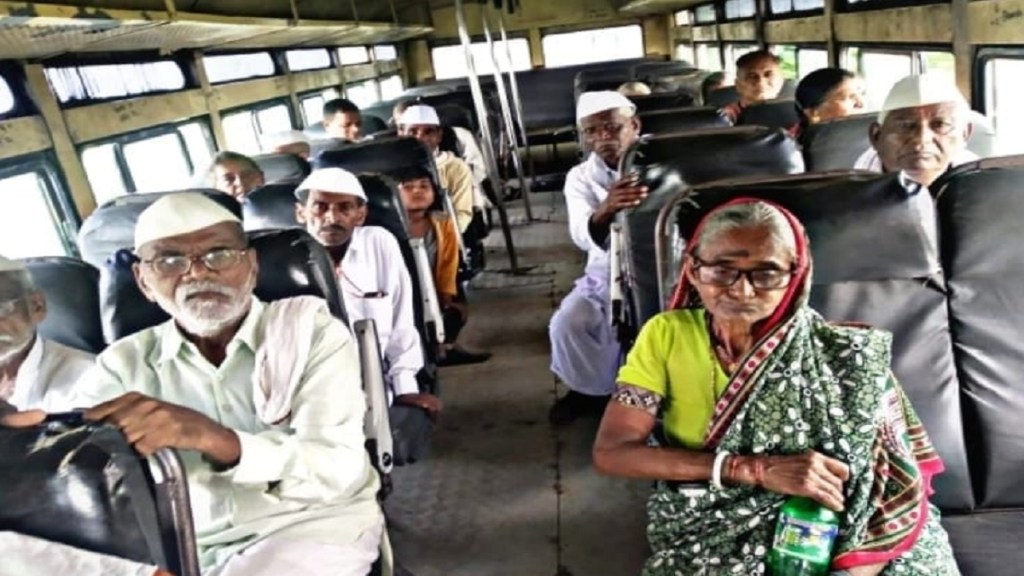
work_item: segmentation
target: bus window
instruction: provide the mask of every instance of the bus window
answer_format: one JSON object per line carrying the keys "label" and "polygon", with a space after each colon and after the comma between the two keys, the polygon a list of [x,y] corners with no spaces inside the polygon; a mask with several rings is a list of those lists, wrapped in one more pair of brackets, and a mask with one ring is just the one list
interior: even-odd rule
{"label": "bus window", "polygon": [[681,10],[674,13],[674,22],[676,27],[686,26],[691,25],[692,21],[692,16],[690,10]]}
{"label": "bus window", "polygon": [[401,96],[404,90],[403,82],[400,76],[396,74],[397,75],[392,75],[380,81],[381,99],[384,100],[390,100]]}
{"label": "bus window", "polygon": [[194,171],[204,170],[211,163],[214,150],[207,128],[200,121],[193,121],[179,126],[178,131],[182,138]]}
{"label": "bus window", "polygon": [[891,87],[900,79],[913,73],[913,59],[910,53],[872,51],[854,48],[847,50],[845,67],[850,70],[856,71],[864,78],[867,94],[867,109],[880,109]]}
{"label": "bus window", "polygon": [[292,118],[287,106],[282,104],[258,110],[255,114],[259,135],[264,135],[293,129]]}
{"label": "bus window", "polygon": [[269,52],[253,52],[255,53],[236,54],[212,56],[203,56],[203,65],[205,69],[210,83],[214,84],[251,78],[273,76],[276,72],[273,60]]}
{"label": "bus window", "polygon": [[379,101],[378,86],[376,80],[368,80],[346,86],[346,98],[361,108],[368,106]]}
{"label": "bus window", "polygon": [[675,46],[674,59],[680,61],[695,64],[695,50],[690,44],[684,43],[680,43]]}
{"label": "bus window", "polygon": [[84,169],[93,192],[94,197],[97,207],[117,197],[127,194],[128,190],[124,181],[117,158],[116,144],[111,143],[86,147],[82,152],[81,156]]}
{"label": "bus window", "polygon": [[1024,74],[1024,60],[1007,58],[991,58],[986,61],[984,71],[985,109],[994,126],[997,135],[1003,135],[999,142],[1007,148],[1000,153],[1017,154],[1024,152],[1024,143],[1019,143],[1018,139],[1006,137],[1024,129],[1024,109],[1015,98],[1020,79]]}
{"label": "bus window", "polygon": [[370,62],[369,52],[366,46],[346,46],[337,48],[337,54],[341,65],[354,65]]}
{"label": "bus window", "polygon": [[624,26],[544,35],[542,39],[542,47],[546,69],[550,68],[634,58],[640,58],[645,55],[642,29],[640,25]]}
{"label": "bus window", "polygon": [[0,116],[13,111],[16,103],[14,96],[5,78],[0,77]]}
{"label": "bus window", "polygon": [[394,60],[398,59],[397,49],[394,45],[388,44],[386,45],[377,45],[373,47],[374,60],[379,61]]}
{"label": "bus window", "polygon": [[[431,52],[435,76],[437,80],[460,78],[468,76],[465,53],[461,44],[434,47]],[[508,42],[507,50],[511,52],[511,66],[514,71],[530,70],[531,66],[531,59],[528,39],[522,38],[510,38]],[[494,69],[493,62],[490,51],[486,42],[478,42],[470,44],[475,72],[479,75],[493,75]],[[505,72],[507,63],[505,42],[499,41],[494,43],[495,53]]]}
{"label": "bus window", "polygon": [[182,89],[186,84],[184,73],[179,65],[173,61],[158,61],[141,63],[89,65],[66,67],[48,67],[43,69],[48,81],[60,103],[93,99],[102,99],[131,96]]}
{"label": "bus window", "polygon": [[51,202],[50,189],[46,176],[38,170],[0,178],[0,203],[8,207],[17,206],[16,210],[0,210],[0,253],[9,258],[22,258],[38,256],[63,256],[69,254],[59,223],[61,219]]}
{"label": "bus window", "polygon": [[285,52],[285,56],[289,71],[293,72],[311,70],[330,68],[332,64],[329,52],[325,49],[302,49],[300,50],[290,50]]}
{"label": "bus window", "polygon": [[724,65],[726,70],[734,75],[736,71],[736,60],[744,54],[758,50],[757,44],[745,44],[725,44],[724,47],[725,60]]}
{"label": "bus window", "polygon": [[338,89],[334,88],[329,88],[322,91],[321,94],[325,102],[341,97],[341,94]]}
{"label": "bus window", "polygon": [[251,155],[261,153],[261,136],[271,133],[293,129],[291,116],[287,105],[281,103],[254,109],[250,109],[226,114],[221,118],[230,150],[244,154]]}
{"label": "bus window", "polygon": [[326,102],[325,96],[317,93],[316,95],[305,97],[300,100],[303,118],[306,127],[307,127],[322,121],[323,106]]}
{"label": "bus window", "polygon": [[797,52],[797,74],[801,79],[816,70],[829,67],[828,54],[827,50],[808,48],[800,48]]}
{"label": "bus window", "polygon": [[757,11],[757,6],[754,0],[725,0],[724,7],[724,12],[725,18],[730,20],[736,19],[753,18]]}
{"label": "bus window", "polygon": [[798,77],[798,47],[793,45],[777,45],[772,48],[772,52],[780,58],[781,62],[780,64],[784,77],[788,79],[794,79]]}
{"label": "bus window", "polygon": [[951,52],[931,51],[924,51],[918,53],[920,59],[922,72],[940,73],[948,77],[951,82],[956,83],[955,64],[955,58]]}
{"label": "bus window", "polygon": [[191,170],[181,138],[178,134],[172,133],[127,143],[122,147],[125,160],[137,192],[150,192],[188,188],[191,183]]}
{"label": "bus window", "polygon": [[695,46],[695,60],[694,64],[700,68],[712,71],[719,71],[723,70],[720,51],[716,45],[707,43],[697,43]]}

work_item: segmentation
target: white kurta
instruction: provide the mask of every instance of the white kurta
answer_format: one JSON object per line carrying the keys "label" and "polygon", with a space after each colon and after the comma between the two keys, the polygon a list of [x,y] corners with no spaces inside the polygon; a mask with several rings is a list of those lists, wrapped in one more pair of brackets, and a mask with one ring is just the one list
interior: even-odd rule
{"label": "white kurta", "polygon": [[[357,345],[344,325],[325,312],[318,312],[312,327],[310,355],[291,402],[291,414],[284,422],[270,427],[257,417],[253,396],[254,355],[265,339],[266,305],[253,298],[252,309],[229,344],[223,364],[213,367],[170,321],[115,342],[97,358],[97,371],[80,386],[77,405],[90,406],[132,391],[196,410],[236,432],[241,443],[241,459],[233,469],[215,472],[196,452],[181,452],[188,473],[192,508],[203,570],[210,575],[229,569],[241,552],[274,549],[275,542],[284,541],[299,555],[305,542],[310,553],[334,556],[364,564],[365,548],[378,545],[379,539],[365,534],[379,534],[384,522],[376,498],[379,480],[368,459],[363,430],[366,402],[362,389]],[[249,575],[278,574],[271,562],[253,562],[249,556]],[[337,574],[326,560],[322,571],[304,572],[310,574]]]}
{"label": "white kurta", "polygon": [[416,374],[424,365],[423,349],[414,319],[411,278],[405,265],[398,242],[393,235],[384,228],[373,226],[363,226],[355,229],[349,246],[339,268],[338,280],[350,322],[367,319],[375,322],[381,352],[387,367],[387,376],[393,395],[414,394],[419,392]]}
{"label": "white kurta", "polygon": [[91,371],[95,364],[95,359],[92,354],[65,346],[54,341],[47,340],[37,335],[29,353],[19,368],[12,395],[8,402],[22,410],[39,409],[49,412],[67,411],[75,407],[71,405],[73,394],[79,382]]}
{"label": "white kurta", "polygon": [[621,348],[610,325],[609,262],[607,246],[600,245],[590,236],[589,225],[590,218],[608,195],[608,189],[620,177],[597,154],[591,153],[587,160],[573,168],[567,176],[564,190],[568,213],[570,234],[574,243],[588,254],[585,272],[562,302],[552,318],[549,328],[552,351],[552,371],[571,389],[588,395],[605,395],[613,393]]}

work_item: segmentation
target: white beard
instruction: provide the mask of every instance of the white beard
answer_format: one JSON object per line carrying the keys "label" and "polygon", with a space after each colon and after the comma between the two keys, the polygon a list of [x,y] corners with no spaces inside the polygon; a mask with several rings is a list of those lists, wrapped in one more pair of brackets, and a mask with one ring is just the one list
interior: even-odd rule
{"label": "white beard", "polygon": [[[172,300],[159,295],[155,296],[157,303],[172,316],[181,329],[190,334],[200,337],[213,337],[245,316],[250,306],[250,297],[255,280],[253,276],[243,289],[234,289],[215,282],[201,281],[178,285]],[[189,297],[202,292],[213,292],[228,297],[226,302],[210,299],[189,299]]]}

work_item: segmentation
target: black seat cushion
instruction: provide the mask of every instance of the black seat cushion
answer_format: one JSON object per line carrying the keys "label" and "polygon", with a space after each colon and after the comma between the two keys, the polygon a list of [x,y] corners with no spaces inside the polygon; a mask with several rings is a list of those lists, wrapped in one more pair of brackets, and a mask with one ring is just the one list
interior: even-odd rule
{"label": "black seat cushion", "polygon": [[269,229],[298,228],[302,227],[298,222],[295,214],[297,201],[294,192],[297,186],[293,184],[270,184],[257,189],[248,194],[242,204],[244,228],[248,231]]}
{"label": "black seat cushion", "polygon": [[324,151],[315,159],[315,168],[340,167],[356,174],[369,173],[383,174],[396,179],[400,179],[411,170],[425,172],[431,176],[436,191],[440,191],[441,187],[432,153],[424,144],[414,138],[408,137],[393,137],[353,144],[341,149]]}
{"label": "black seat cushion", "polygon": [[67,257],[39,257],[24,260],[38,289],[45,295],[47,303],[46,318],[36,327],[41,336],[71,347],[97,354],[105,348],[100,313],[99,270],[84,261]]}
{"label": "black seat cushion", "polygon": [[687,108],[665,109],[639,113],[641,132],[645,134],[665,134],[717,127],[727,127],[731,126],[730,120],[715,108],[703,107],[698,108],[686,107]]}
{"label": "black seat cushion", "polygon": [[734,86],[727,86],[709,92],[708,98],[704,105],[717,108],[721,108],[739,101],[739,94]]}
{"label": "black seat cushion", "polygon": [[273,153],[275,154],[263,154],[251,157],[253,161],[259,166],[264,175],[265,183],[288,182],[297,182],[308,176],[311,170],[309,162],[298,156],[291,154]]}
{"label": "black seat cushion", "polygon": [[651,112],[661,110],[668,110],[692,107],[694,104],[694,99],[692,94],[681,92],[673,92],[669,93],[653,93],[649,95],[629,97],[636,107],[638,113]]}
{"label": "black seat cushion", "polygon": [[736,125],[755,125],[788,130],[800,123],[801,117],[794,100],[790,99],[781,99],[756,103],[746,107],[742,110],[737,120]]}
{"label": "black seat cushion", "polygon": [[870,147],[869,128],[876,119],[876,114],[861,114],[806,126],[800,137],[806,165],[808,171],[845,170],[853,168],[858,158]]}

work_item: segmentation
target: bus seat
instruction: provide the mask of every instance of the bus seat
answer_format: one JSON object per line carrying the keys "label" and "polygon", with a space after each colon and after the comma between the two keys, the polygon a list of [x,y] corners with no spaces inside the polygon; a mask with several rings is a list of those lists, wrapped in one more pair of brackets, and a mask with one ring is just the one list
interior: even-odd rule
{"label": "bus seat", "polygon": [[584,92],[606,90],[615,91],[621,84],[634,80],[633,67],[643,62],[619,61],[621,62],[606,62],[602,68],[578,71],[573,80],[573,85],[575,97],[574,101],[578,101],[580,95]]}
{"label": "bus seat", "polygon": [[295,210],[296,210],[295,184],[268,184],[249,193],[242,204],[243,216],[243,226],[248,231],[274,229],[303,228],[296,220]]}
{"label": "bus seat", "polygon": [[[689,237],[701,217],[716,206],[737,197],[750,196],[771,200],[791,210],[804,224],[811,243],[814,271],[810,305],[829,320],[863,322],[893,333],[893,369],[910,398],[946,466],[946,471],[935,478],[933,502],[945,511],[969,510],[975,506],[974,490],[965,443],[965,422],[944,283],[936,241],[925,230],[935,219],[930,198],[906,195],[896,175],[846,171],[712,183],[680,195],[661,219],[667,225],[658,236],[676,241],[677,248]],[[669,287],[679,269],[670,270],[671,244],[662,244],[661,285]],[[923,216],[920,207],[930,208]]]}
{"label": "bus seat", "polygon": [[458,126],[470,131],[475,135],[479,133],[479,126],[473,113],[462,106],[458,104],[453,103],[451,104],[441,104],[435,108],[442,126],[447,127]]}
{"label": "bus seat", "polygon": [[[84,260],[102,271],[108,261],[119,249],[133,249],[135,224],[139,214],[155,201],[165,195],[186,191],[187,190],[149,193],[137,193],[121,196],[103,204],[94,210],[85,220],[79,230],[77,243]],[[242,214],[241,205],[232,196],[213,189],[192,189],[187,191],[199,192],[211,198],[241,218]]]}
{"label": "bus seat", "polygon": [[47,311],[43,322],[36,327],[41,336],[74,348],[97,354],[103,350],[105,346],[99,309],[99,270],[84,261],[68,257],[38,257],[22,260],[28,268],[36,286],[46,297]]}
{"label": "bus seat", "polygon": [[646,113],[665,110],[672,110],[692,107],[694,103],[693,95],[685,92],[665,92],[663,93],[653,93],[649,95],[641,96],[632,96],[628,98],[635,104],[638,114]]}
{"label": "bus seat", "polygon": [[756,125],[788,130],[800,123],[800,113],[796,107],[795,101],[791,99],[777,99],[753,104],[743,109],[736,122],[737,125]]}
{"label": "bus seat", "polygon": [[299,182],[309,174],[311,170],[309,163],[302,158],[293,154],[279,153],[271,153],[253,156],[252,159],[263,172],[265,183],[272,184],[282,182]]}
{"label": "bus seat", "polygon": [[394,178],[400,177],[403,172],[411,168],[423,170],[429,174],[437,191],[442,190],[433,156],[428,148],[416,139],[408,137],[394,137],[354,143],[339,149],[325,150],[315,159],[314,168],[341,167],[355,174],[368,173],[379,173]]}
{"label": "bus seat", "polygon": [[717,127],[728,127],[732,125],[727,117],[720,113],[718,109],[707,107],[691,107],[675,109],[640,112],[641,134],[659,134],[683,132],[693,130]]}
{"label": "bus seat", "polygon": [[370,114],[364,112],[361,116],[362,120],[361,132],[365,136],[373,135],[379,132],[388,131],[390,127],[386,119],[376,115]]}
{"label": "bus seat", "polygon": [[711,91],[707,100],[703,105],[717,108],[722,108],[739,100],[739,94],[734,86],[727,86]]}
{"label": "bus seat", "polygon": [[860,155],[871,146],[869,136],[869,127],[876,121],[877,113],[855,115],[816,124],[809,124],[801,135],[800,139],[803,145],[803,153],[808,171],[847,170],[853,168]]}
{"label": "bus seat", "polygon": [[354,144],[354,143],[340,138],[326,137],[321,138],[310,141],[311,149],[310,157],[311,163],[315,166],[315,161],[317,157],[327,150],[337,150]]}
{"label": "bus seat", "polygon": [[158,566],[179,576],[200,576],[184,471],[175,451],[168,449],[161,450],[145,464],[120,432],[110,425],[77,422],[70,419],[27,428],[0,428],[0,525],[4,529],[99,553]]}

